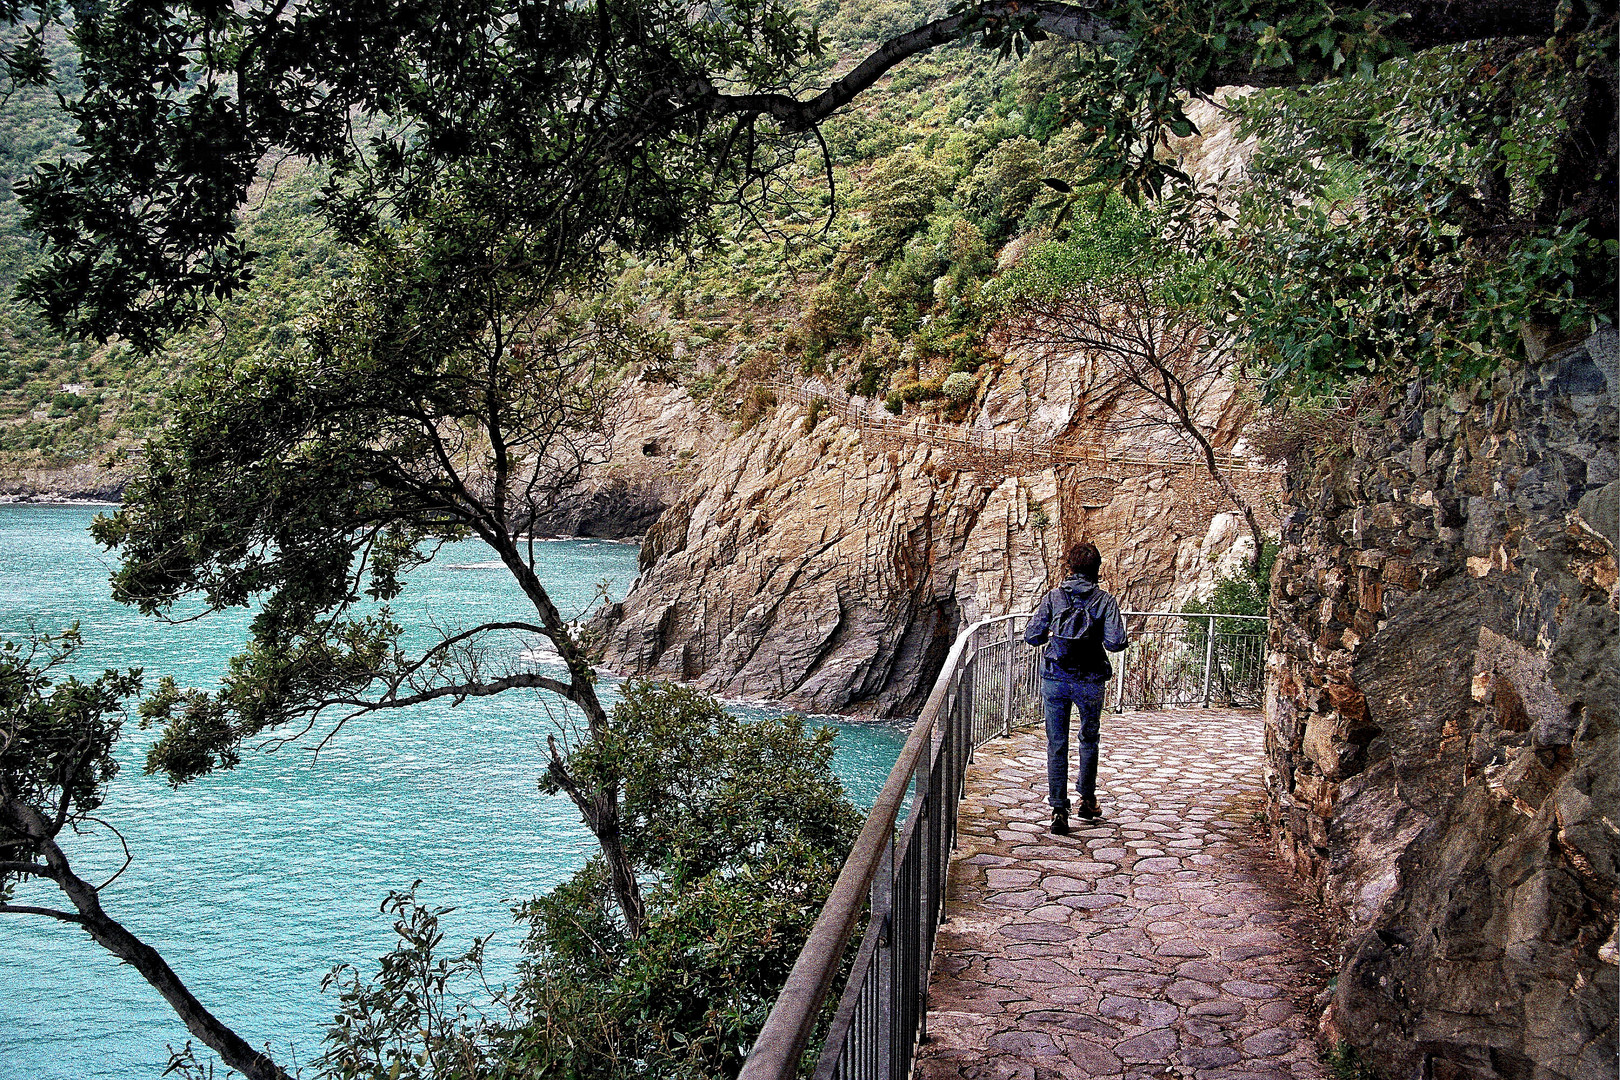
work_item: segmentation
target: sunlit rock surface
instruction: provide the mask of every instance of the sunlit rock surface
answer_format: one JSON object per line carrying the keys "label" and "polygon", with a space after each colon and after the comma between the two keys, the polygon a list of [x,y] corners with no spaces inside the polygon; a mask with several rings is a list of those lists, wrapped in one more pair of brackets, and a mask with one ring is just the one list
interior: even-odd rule
{"label": "sunlit rock surface", "polygon": [[[727,697],[775,699],[810,710],[909,715],[918,709],[957,631],[983,618],[1031,609],[1055,580],[1065,545],[1091,538],[1104,552],[1103,580],[1130,608],[1160,609],[1198,593],[1253,546],[1205,475],[1193,470],[1052,465],[979,456],[898,440],[878,440],[836,415],[826,413],[811,426],[807,406],[784,401],[760,424],[720,447],[688,490],[648,533],[643,550],[643,574],[627,598],[598,621],[610,670],[690,679]],[[1123,402],[1085,402],[1086,364],[1075,357],[1012,357],[1001,370],[971,424],[1001,430],[1019,427],[1045,437],[1097,432],[1123,450],[1162,443],[1168,436],[1111,425]],[[1212,399],[1210,425],[1226,447],[1234,443],[1246,408],[1227,388]],[[1243,481],[1260,500],[1276,478],[1258,475]],[[1018,398],[1037,383],[1036,409]]]}

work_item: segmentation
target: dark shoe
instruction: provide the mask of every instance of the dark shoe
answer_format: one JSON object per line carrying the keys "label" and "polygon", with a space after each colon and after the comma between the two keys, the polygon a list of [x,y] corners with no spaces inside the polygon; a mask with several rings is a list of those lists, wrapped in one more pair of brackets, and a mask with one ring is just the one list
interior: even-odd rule
{"label": "dark shoe", "polygon": [[1078,812],[1080,817],[1090,820],[1099,818],[1101,814],[1098,804],[1094,799],[1083,801]]}
{"label": "dark shoe", "polygon": [[1055,810],[1053,816],[1053,818],[1050,830],[1053,834],[1060,835],[1068,835],[1070,831],[1067,812],[1063,810]]}

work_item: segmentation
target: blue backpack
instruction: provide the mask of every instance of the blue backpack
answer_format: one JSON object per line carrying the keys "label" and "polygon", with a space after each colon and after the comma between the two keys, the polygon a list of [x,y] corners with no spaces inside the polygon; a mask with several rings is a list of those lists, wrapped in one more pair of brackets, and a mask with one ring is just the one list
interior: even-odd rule
{"label": "blue backpack", "polygon": [[1093,665],[1102,633],[1102,622],[1087,604],[1075,602],[1068,592],[1060,587],[1054,591],[1060,594],[1064,604],[1061,609],[1054,607],[1047,648],[1047,657],[1059,668],[1076,673]]}

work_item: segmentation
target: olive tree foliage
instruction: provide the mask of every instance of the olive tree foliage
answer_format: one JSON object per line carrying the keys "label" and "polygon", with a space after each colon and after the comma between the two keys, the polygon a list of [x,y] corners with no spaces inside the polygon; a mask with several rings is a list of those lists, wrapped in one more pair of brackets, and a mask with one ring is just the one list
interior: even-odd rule
{"label": "olive tree foliage", "polygon": [[603,733],[571,750],[568,769],[580,778],[619,778],[629,858],[648,888],[642,934],[631,938],[614,899],[608,869],[596,858],[555,890],[515,909],[528,932],[517,984],[492,991],[483,981],[481,940],[460,954],[446,956],[437,918],[444,912],[417,904],[412,894],[393,894],[383,907],[395,917],[396,947],[369,978],[352,967],[335,970],[329,983],[341,991],[341,1009],[317,1068],[324,1077],[396,1076],[408,1080],[550,1076],[700,1080],[735,1075],[825,899],[861,820],[831,770],[832,731],[808,732],[799,718],[739,720],[706,694],[683,687],[637,681],[628,684]]}
{"label": "olive tree foliage", "polygon": [[[1620,136],[1616,105],[1616,14],[1612,4],[1395,6],[1335,10],[1302,3],[1286,14],[1244,4],[1254,19],[1247,34],[1235,31],[1236,6],[1211,5],[1207,23],[1137,21],[1127,40],[1071,52],[1063,112],[1085,163],[1069,185],[1085,192],[1157,197],[1168,213],[1160,243],[1207,262],[1224,289],[1208,311],[1209,325],[1240,330],[1232,344],[1271,397],[1317,393],[1359,377],[1464,379],[1526,354],[1521,337],[1570,339],[1612,322],[1618,265],[1615,175]],[[1258,136],[1248,163],[1225,191],[1197,190],[1158,147],[1163,136],[1195,134],[1183,106],[1221,83],[1257,87],[1256,94],[1223,96],[1220,107],[1239,118],[1239,136]],[[1230,62],[1234,48],[1253,61],[1247,73]]]}
{"label": "olive tree foliage", "polygon": [[3,0],[0,4],[0,26],[10,30],[0,41],[0,100],[5,100],[17,86],[43,85],[52,79],[51,65],[46,49],[45,35],[47,28],[61,17],[61,5],[53,0]]}
{"label": "olive tree foliage", "polygon": [[[614,403],[627,365],[658,347],[632,319],[604,303],[558,302],[548,283],[535,281],[522,258],[522,233],[490,203],[487,178],[469,173],[439,184],[435,202],[412,223],[373,238],[297,343],[242,360],[207,359],[194,374],[167,429],[148,444],[145,467],[116,511],[95,521],[93,534],[121,558],[112,582],[115,597],[161,619],[191,618],[231,607],[257,607],[246,642],[216,689],[181,688],[165,677],[141,704],[142,720],[161,727],[145,766],[178,785],[239,763],[245,745],[273,745],[307,735],[318,744],[361,715],[527,689],[560,698],[572,708],[561,729],[589,744],[610,726],[584,645],[541,583],[540,550],[529,527],[590,464],[606,458]],[[525,604],[505,618],[414,637],[389,612],[410,571],[430,559],[444,542],[471,536],[488,543],[518,586]],[[601,771],[578,777],[555,738],[544,786],[568,793],[600,845],[604,886],[628,938],[641,936],[645,913],[640,877],[625,848],[618,777]],[[548,640],[561,668],[540,664],[513,639]],[[234,1067],[227,1042],[198,1034]]]}
{"label": "olive tree foliage", "polygon": [[[143,706],[143,715],[164,726],[146,765],[178,784],[237,763],[244,740],[331,731],[359,715],[526,688],[561,695],[596,733],[607,719],[584,648],[541,583],[530,523],[606,451],[619,372],[651,347],[635,323],[607,306],[559,305],[508,261],[506,223],[448,204],[433,219],[374,242],[360,271],[338,289],[300,347],[234,364],[205,363],[118,510],[93,525],[94,536],[121,555],[113,594],[147,614],[165,617],[259,603],[248,641],[216,691],[182,690],[165,678]],[[490,544],[531,608],[500,621],[450,629],[414,652],[386,606],[404,589],[404,573],[431,558],[440,543],[470,535]],[[639,928],[640,889],[622,854],[614,789],[581,787],[554,753],[552,779],[575,800],[605,853],[631,933]],[[565,666],[557,673],[512,658],[511,634],[545,637]]]}
{"label": "olive tree foliage", "polygon": [[[97,826],[118,834],[96,815],[119,768],[113,751],[122,733],[125,702],[141,690],[142,672],[108,670],[89,683],[64,673],[83,641],[76,625],[57,635],[35,633],[18,640],[0,640],[0,914],[44,917],[84,929],[94,941],[134,969],[162,995],[193,1034],[213,1047],[230,1066],[253,1080],[286,1080],[283,1071],[205,1009],[160,955],[105,910],[100,892],[123,872],[125,865],[100,885],[79,876],[62,844],[64,837]],[[53,884],[69,907],[54,907],[34,895],[38,885]]]}
{"label": "olive tree foliage", "polygon": [[50,257],[20,286],[52,322],[75,334],[103,340],[115,334],[144,349],[251,280],[253,253],[236,235],[237,215],[258,175],[283,154],[323,163],[332,173],[319,208],[341,238],[360,244],[427,213],[445,184],[475,184],[502,201],[534,278],[562,287],[590,280],[608,248],[655,251],[703,237],[703,207],[716,191],[755,188],[773,154],[772,135],[692,106],[689,98],[717,80],[755,90],[783,88],[798,58],[817,54],[815,35],[776,0],[707,5],[661,0],[606,0],[590,4],[463,0],[262,0],[241,4],[160,0],[118,0],[78,10],[71,30],[85,91],[67,105],[78,125],[82,157],[41,167],[20,194]]}

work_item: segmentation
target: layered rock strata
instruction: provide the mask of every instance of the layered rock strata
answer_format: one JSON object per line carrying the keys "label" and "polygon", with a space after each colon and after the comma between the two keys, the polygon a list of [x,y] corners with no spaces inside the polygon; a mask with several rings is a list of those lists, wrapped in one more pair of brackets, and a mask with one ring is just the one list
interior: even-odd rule
{"label": "layered rock strata", "polygon": [[[1054,579],[1066,543],[1091,537],[1105,551],[1104,580],[1130,608],[1151,609],[1177,604],[1252,551],[1205,475],[1193,470],[1032,464],[958,455],[946,448],[864,437],[859,424],[785,401],[768,418],[712,455],[699,478],[646,535],[641,576],[625,599],[596,622],[609,670],[691,680],[726,697],[776,700],[814,711],[909,716],[920,706],[956,633],[979,618],[1031,609]],[[972,423],[991,430],[1018,429],[1054,437],[1082,429],[1103,430],[1122,402],[1086,402],[1089,369],[1081,357],[1011,357],[985,389]],[[1208,422],[1225,447],[1235,442],[1244,406],[1227,390],[1210,398]],[[1116,435],[1122,448],[1152,441],[1134,430]],[[1270,477],[1245,480],[1260,496]]]}
{"label": "layered rock strata", "polygon": [[1275,568],[1268,748],[1271,817],[1280,851],[1346,919],[1350,943],[1328,1020],[1330,1033],[1357,1044],[1385,1077],[1613,1078],[1616,1052],[1617,771],[1616,569],[1617,463],[1615,335],[1609,330],[1576,348],[1454,393],[1412,391],[1344,421],[1349,445],[1325,446],[1291,477],[1283,550]]}

